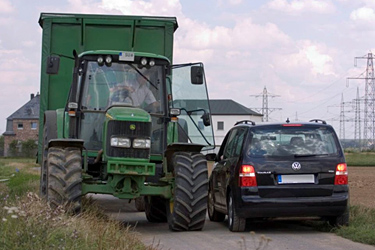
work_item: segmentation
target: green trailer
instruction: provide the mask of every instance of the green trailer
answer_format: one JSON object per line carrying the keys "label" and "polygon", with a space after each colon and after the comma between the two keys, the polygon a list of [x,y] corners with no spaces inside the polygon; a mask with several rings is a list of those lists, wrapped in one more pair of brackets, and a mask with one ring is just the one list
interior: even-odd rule
{"label": "green trailer", "polygon": [[206,215],[207,193],[207,161],[210,155],[201,153],[215,147],[203,63],[173,65],[173,35],[178,26],[176,18],[164,17],[42,13],[38,22],[43,29],[40,100],[40,116],[38,160],[41,166],[40,194],[52,206],[68,205],[72,211],[79,212],[81,208],[81,196],[90,193],[110,194],[121,199],[134,199],[142,203],[149,222],[168,222],[170,229],[174,231],[202,230]]}

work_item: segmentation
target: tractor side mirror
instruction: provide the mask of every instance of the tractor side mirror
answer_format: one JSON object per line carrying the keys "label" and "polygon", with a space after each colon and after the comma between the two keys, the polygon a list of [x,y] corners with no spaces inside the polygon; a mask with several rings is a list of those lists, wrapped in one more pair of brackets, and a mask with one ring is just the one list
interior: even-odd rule
{"label": "tractor side mirror", "polygon": [[206,127],[211,125],[210,120],[210,114],[208,113],[204,113],[201,117],[203,121],[204,126],[206,126]]}
{"label": "tractor side mirror", "polygon": [[199,66],[192,66],[191,69],[191,83],[194,84],[199,85],[203,84],[203,67]]}
{"label": "tractor side mirror", "polygon": [[55,56],[50,56],[47,58],[46,73],[49,74],[58,74],[60,61],[60,58],[61,57],[53,55]]}

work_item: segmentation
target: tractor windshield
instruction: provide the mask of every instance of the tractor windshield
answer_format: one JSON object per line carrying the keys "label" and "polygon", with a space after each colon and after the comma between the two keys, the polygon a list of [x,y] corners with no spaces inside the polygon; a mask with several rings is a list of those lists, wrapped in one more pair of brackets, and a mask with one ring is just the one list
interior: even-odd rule
{"label": "tractor windshield", "polygon": [[203,69],[203,65],[198,63],[197,64],[179,65],[175,65],[173,69],[173,82],[172,87],[173,107],[181,109],[181,114],[178,118],[179,134],[179,141],[184,142],[189,142],[204,145],[204,150],[214,149],[215,145],[214,142],[213,129],[211,123],[209,102],[206,84],[203,72],[202,73],[203,82],[200,84],[193,84],[191,81],[191,69],[198,66]]}
{"label": "tractor windshield", "polygon": [[109,67],[105,65],[101,66],[95,61],[89,61],[87,65],[87,69],[83,82],[81,107],[83,111],[87,110],[96,111],[104,111],[114,105],[122,105],[142,108],[151,113],[161,113],[163,109],[160,103],[160,88],[159,86],[162,81],[162,67],[157,65],[150,68],[143,68],[139,69],[136,64],[114,63]]}

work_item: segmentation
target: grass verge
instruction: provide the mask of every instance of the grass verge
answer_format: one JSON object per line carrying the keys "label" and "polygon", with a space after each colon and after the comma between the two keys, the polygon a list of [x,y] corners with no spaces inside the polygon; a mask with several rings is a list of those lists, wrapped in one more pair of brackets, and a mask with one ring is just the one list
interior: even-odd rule
{"label": "grass verge", "polygon": [[344,238],[357,242],[370,245],[375,245],[375,209],[355,205],[350,207],[350,213],[349,226],[344,226],[339,228],[330,226],[328,222],[320,221],[306,221],[306,223],[314,228],[319,231],[328,232],[332,232]]}
{"label": "grass verge", "polygon": [[345,155],[346,161],[348,166],[367,166],[371,167],[375,166],[375,162],[374,157],[375,159],[375,154],[371,152],[363,152],[361,153],[345,153]]}
{"label": "grass verge", "polygon": [[146,246],[138,239],[139,235],[129,227],[125,227],[119,222],[110,219],[101,212],[91,199],[83,199],[83,210],[80,215],[74,216],[67,214],[63,207],[52,209],[37,195],[39,183],[39,171],[35,169],[36,166],[32,160],[22,160],[0,159],[0,176],[5,179],[9,180],[0,183],[0,249],[103,249],[157,249],[153,246]]}

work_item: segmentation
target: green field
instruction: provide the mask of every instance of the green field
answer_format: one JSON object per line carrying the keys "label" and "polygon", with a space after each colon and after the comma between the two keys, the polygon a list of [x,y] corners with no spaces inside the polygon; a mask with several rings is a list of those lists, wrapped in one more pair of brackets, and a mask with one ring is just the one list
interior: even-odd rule
{"label": "green field", "polygon": [[367,153],[345,153],[346,161],[349,167],[350,166],[375,166],[375,153],[369,152],[365,152]]}

